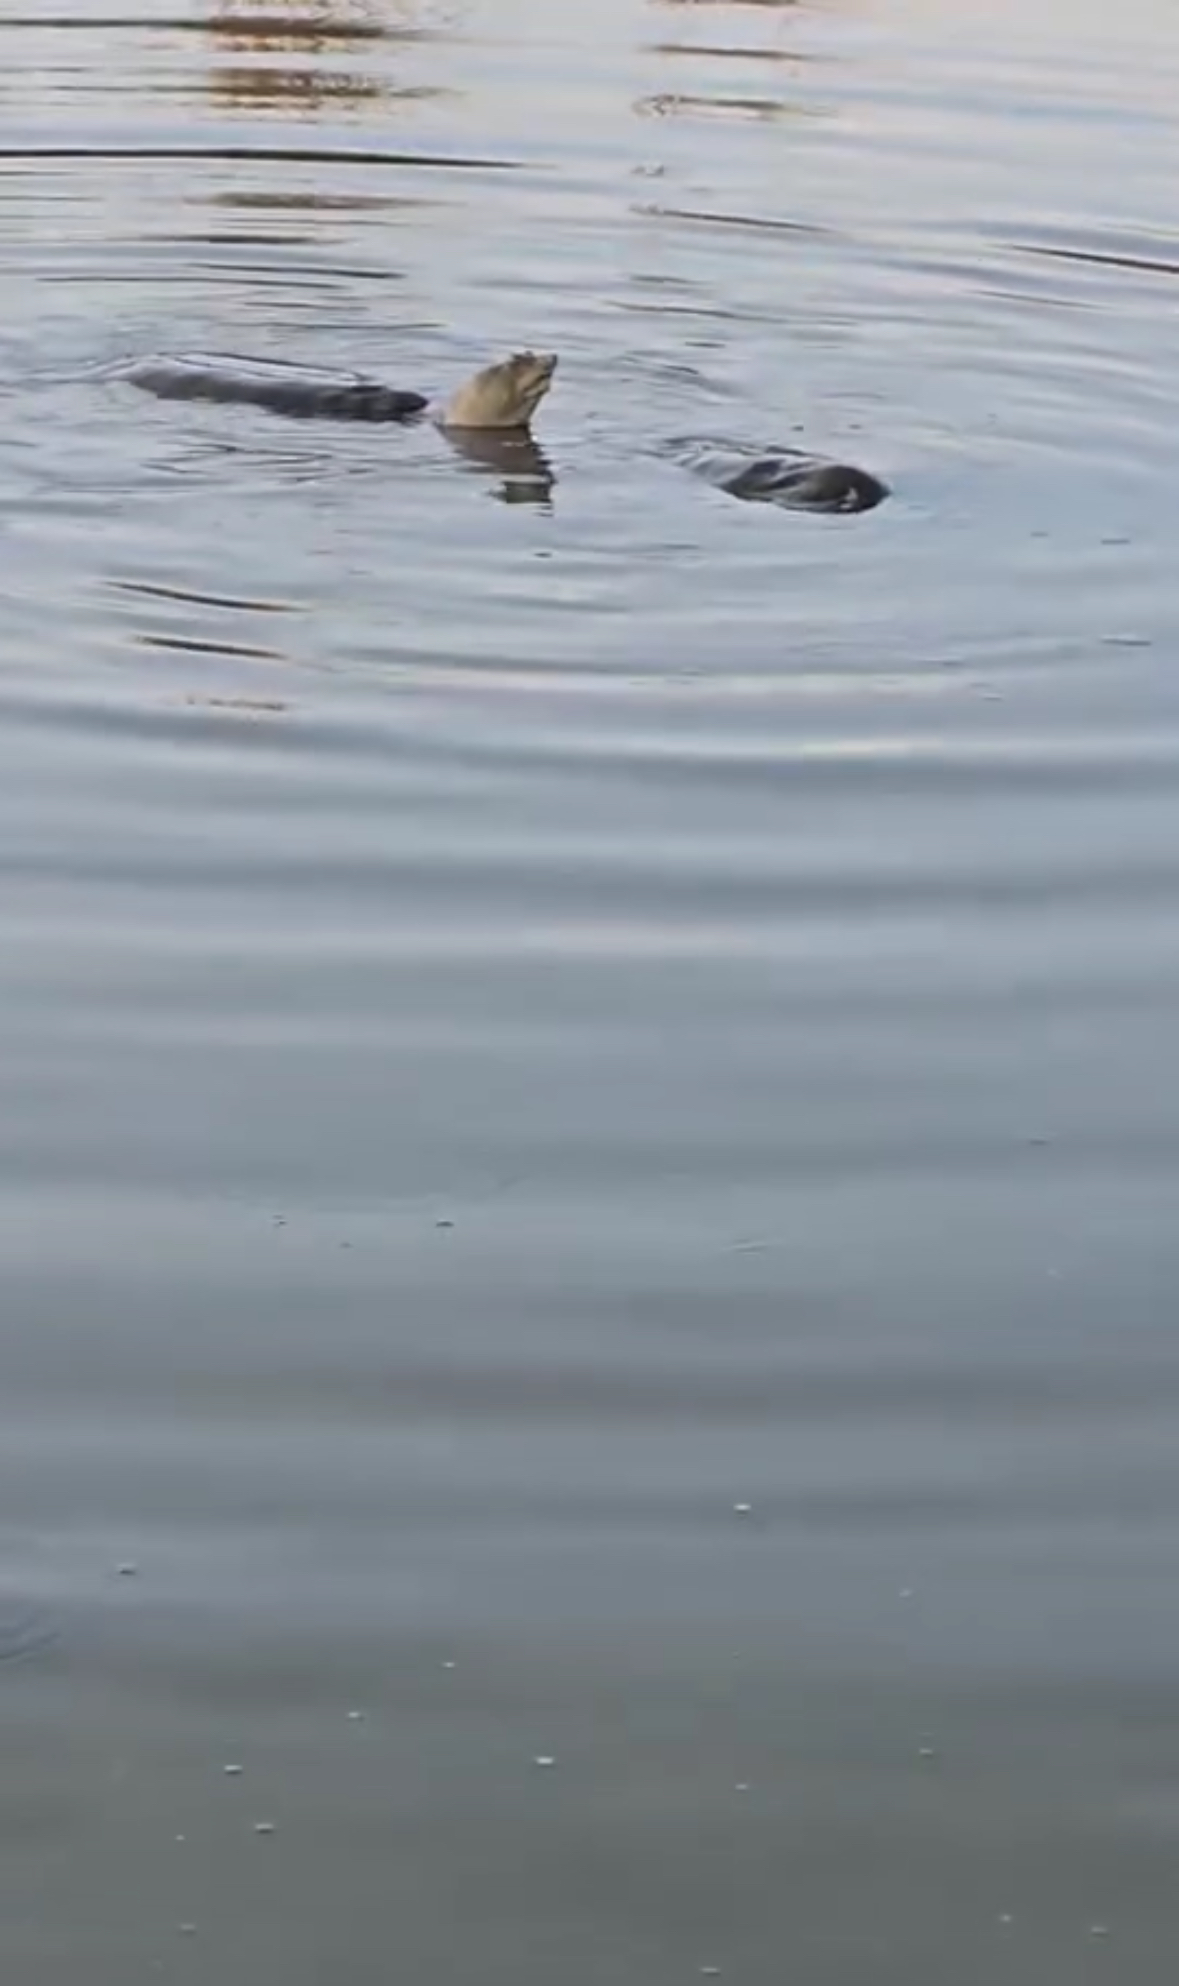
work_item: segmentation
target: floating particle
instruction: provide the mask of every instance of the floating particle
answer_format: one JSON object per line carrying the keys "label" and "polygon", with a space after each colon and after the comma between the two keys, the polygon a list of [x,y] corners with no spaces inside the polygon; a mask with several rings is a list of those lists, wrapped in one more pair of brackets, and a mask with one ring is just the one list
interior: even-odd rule
{"label": "floating particle", "polygon": [[189,1923],[180,1923],[177,1927],[180,1934],[186,1936],[190,1936],[195,1935],[196,1929],[195,1924]]}
{"label": "floating particle", "polygon": [[919,1748],[918,1755],[922,1760],[930,1760],[936,1758],[937,1754],[936,1749],[932,1746],[927,1745]]}
{"label": "floating particle", "polygon": [[533,1764],[538,1768],[545,1769],[553,1768],[556,1764],[556,1758],[552,1755],[542,1755],[534,1756]]}
{"label": "floating particle", "polygon": [[136,1576],[139,1569],[137,1563],[132,1561],[125,1561],[118,1564],[117,1573],[119,1577],[128,1578]]}
{"label": "floating particle", "polygon": [[350,1709],[347,1713],[348,1721],[355,1722],[359,1722],[364,1721],[365,1713],[362,1709]]}
{"label": "floating particle", "polygon": [[1089,1936],[1095,1939],[1103,1939],[1109,1936],[1109,1926],[1102,1924],[1095,1924],[1090,1927]]}
{"label": "floating particle", "polygon": [[750,1782],[737,1782],[734,1790],[740,1793],[747,1793],[750,1789]]}
{"label": "floating particle", "polygon": [[1000,1913],[998,1920],[999,1924],[1005,1927],[1010,1927],[1014,1921],[1012,1913]]}
{"label": "floating particle", "polygon": [[735,1502],[732,1507],[735,1514],[742,1515],[748,1515],[752,1513],[752,1504],[748,1502]]}
{"label": "floating particle", "polygon": [[455,1660],[450,1659],[442,1661],[442,1669],[449,1671],[453,1671],[457,1666]]}
{"label": "floating particle", "polygon": [[228,1762],[223,1767],[223,1773],[227,1776],[241,1776],[243,1769],[241,1764],[237,1762]]}
{"label": "floating particle", "polygon": [[253,1832],[259,1836],[271,1836],[275,1831],[275,1822],[267,1820],[261,1820],[254,1823]]}
{"label": "floating particle", "polygon": [[703,1965],[698,1968],[701,1977],[714,1978],[720,1976],[720,1967],[715,1965]]}
{"label": "floating particle", "polygon": [[914,1598],[914,1588],[906,1587],[899,1590],[899,1598],[906,1601]]}

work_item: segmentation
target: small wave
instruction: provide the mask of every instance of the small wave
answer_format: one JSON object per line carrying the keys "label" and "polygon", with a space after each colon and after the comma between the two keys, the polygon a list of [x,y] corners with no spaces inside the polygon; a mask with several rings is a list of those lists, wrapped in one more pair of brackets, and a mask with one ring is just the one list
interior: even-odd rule
{"label": "small wave", "polygon": [[50,1611],[41,1607],[0,1601],[0,1667],[30,1659],[52,1647],[60,1637],[60,1624]]}
{"label": "small wave", "polygon": [[521,169],[522,161],[450,154],[394,151],[374,151],[362,148],[254,145],[216,145],[111,146],[95,145],[0,146],[0,161],[28,163],[73,161],[140,164],[169,161],[225,163],[264,163],[361,166],[368,168],[432,168],[457,170],[508,171]]}

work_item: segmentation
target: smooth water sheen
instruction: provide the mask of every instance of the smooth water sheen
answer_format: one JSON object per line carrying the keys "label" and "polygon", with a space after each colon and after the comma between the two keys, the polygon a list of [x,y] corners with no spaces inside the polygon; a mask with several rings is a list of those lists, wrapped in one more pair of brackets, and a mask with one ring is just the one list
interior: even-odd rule
{"label": "smooth water sheen", "polygon": [[[1179,1404],[1176,1009],[1179,998],[1179,589],[1175,577],[1179,26],[1173,0],[679,0],[19,0],[0,21],[0,1243],[0,1974],[19,1986],[692,1986],[1160,1986],[1179,1961]],[[107,375],[112,359],[194,346],[368,369],[431,394],[520,343],[562,355],[539,428],[552,475],[518,481],[420,429],[335,428],[142,396]],[[667,457],[673,437],[800,444],[861,462],[895,491],[868,517],[815,519],[732,502]]]}

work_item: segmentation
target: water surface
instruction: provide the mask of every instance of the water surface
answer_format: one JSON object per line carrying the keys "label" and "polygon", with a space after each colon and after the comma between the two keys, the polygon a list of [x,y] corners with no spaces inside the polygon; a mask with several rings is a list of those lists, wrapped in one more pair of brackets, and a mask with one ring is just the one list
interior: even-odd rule
{"label": "water surface", "polygon": [[[1157,1986],[1177,1960],[1172,1868],[1179,1843],[1175,1015],[1179,737],[1173,561],[1176,32],[1169,5],[820,0],[810,3],[297,0],[24,0],[0,26],[0,834],[4,943],[0,955],[0,1608],[4,1973],[43,1986],[216,1981],[218,1986],[645,1986],[717,1976],[740,1986]],[[366,433],[139,397],[104,374],[120,355],[198,345],[362,367],[431,392],[520,342],[562,354],[541,425],[552,488],[520,490],[424,431]],[[731,502],[664,459],[672,434],[805,443],[862,461],[895,489],[869,517],[815,520]]]}

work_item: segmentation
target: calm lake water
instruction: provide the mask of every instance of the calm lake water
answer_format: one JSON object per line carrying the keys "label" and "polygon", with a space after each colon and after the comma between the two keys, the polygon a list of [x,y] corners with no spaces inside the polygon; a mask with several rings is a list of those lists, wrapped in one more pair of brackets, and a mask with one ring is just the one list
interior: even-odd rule
{"label": "calm lake water", "polygon": [[[1175,576],[1179,20],[1172,0],[713,0],[128,0],[15,0],[0,22],[0,1247],[0,1969],[13,1986],[692,1986],[1157,1986],[1179,1965],[1179,1223],[1179,588]],[[324,428],[237,409],[153,402],[107,376],[114,358],[197,345],[362,367],[431,392],[522,342],[562,355],[540,426],[553,487],[511,487],[431,432]],[[807,443],[882,473],[895,495],[868,517],[815,519],[732,502],[660,455],[674,435]]]}

